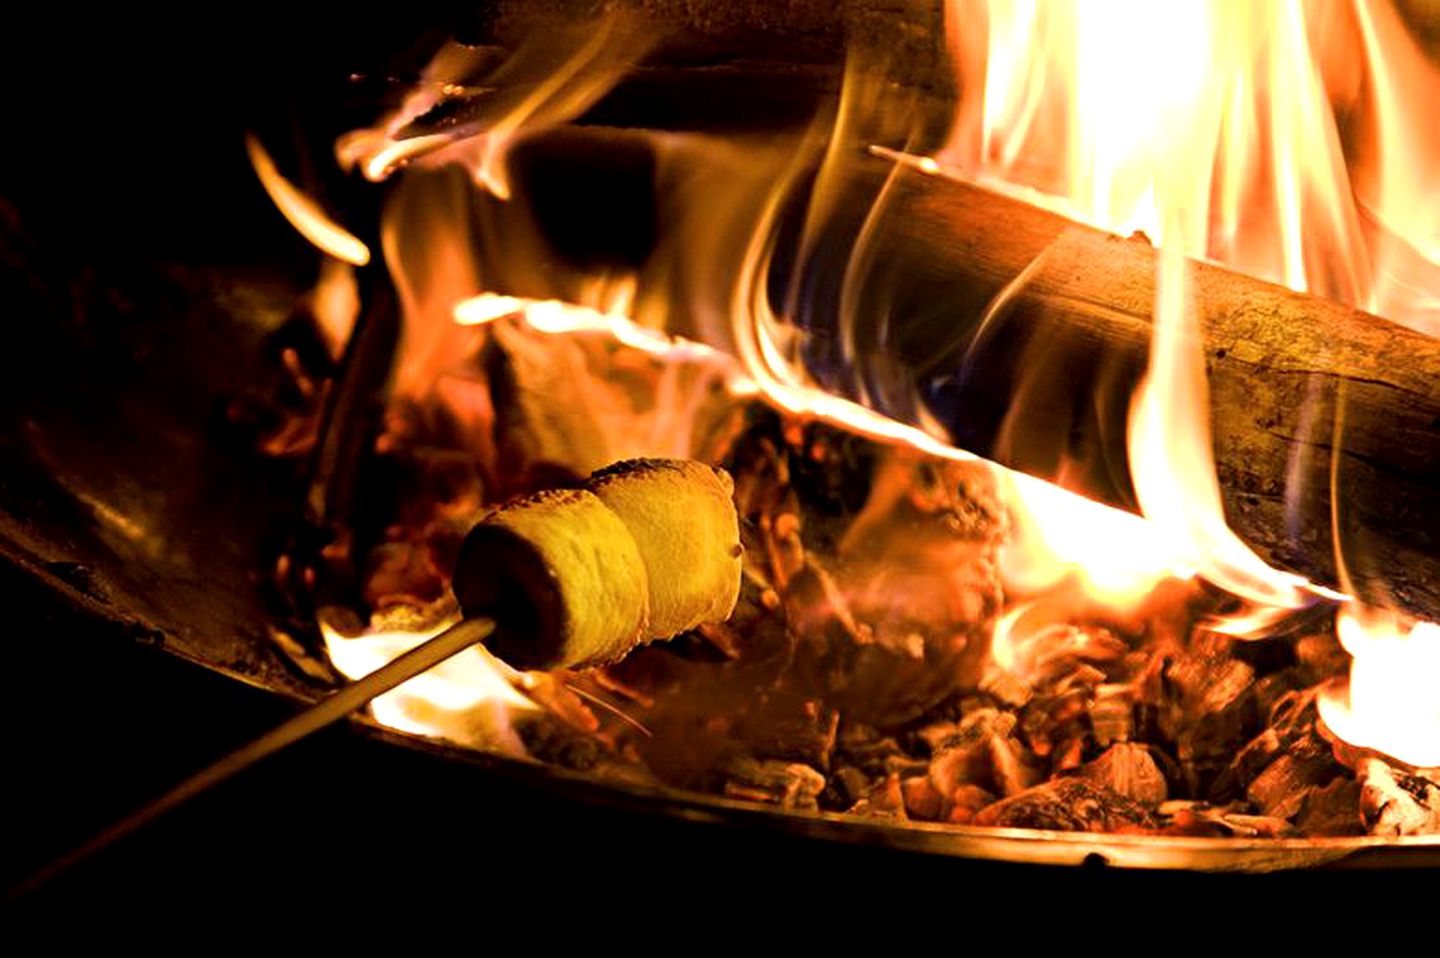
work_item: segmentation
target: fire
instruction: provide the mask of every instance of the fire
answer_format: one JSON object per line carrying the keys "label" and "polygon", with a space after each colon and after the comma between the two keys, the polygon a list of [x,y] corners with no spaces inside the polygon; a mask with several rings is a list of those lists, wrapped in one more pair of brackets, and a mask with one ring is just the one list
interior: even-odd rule
{"label": "fire", "polygon": [[[1137,559],[1127,576],[1075,544],[1102,541],[1086,515],[1053,515],[1054,492],[1027,483],[1016,486],[1031,516],[1048,515],[1035,528],[1104,583],[1124,582],[1141,595],[1153,580],[1145,571],[1193,569],[1251,604],[1248,614],[1216,624],[1222,630],[1248,634],[1314,597],[1307,582],[1269,568],[1227,528],[1211,451],[1206,378],[1183,257],[1212,259],[1248,273],[1357,305],[1431,334],[1440,331],[1440,228],[1432,178],[1440,143],[1426,114],[1440,92],[1440,74],[1415,43],[1389,3],[1231,4],[1204,0],[1049,3],[955,0],[947,5],[964,100],[955,132],[939,163],[1103,229],[1144,233],[1161,247],[1150,370],[1131,410],[1129,445],[1137,496],[1158,549],[1116,549]],[[1348,701],[1327,697],[1326,721],[1343,737],[1421,764],[1438,762],[1434,688],[1440,674],[1440,627],[1427,622],[1403,628],[1390,617],[1346,607],[1339,620],[1342,642],[1354,658]],[[1124,527],[1114,522],[1106,542]]]}
{"label": "fire", "polygon": [[1353,658],[1348,687],[1324,689],[1319,702],[1320,712],[1328,727],[1348,743],[1384,752],[1417,767],[1440,767],[1440,696],[1435,691],[1440,682],[1440,623],[1406,622],[1396,615],[1346,607],[1338,617],[1337,628],[1340,641]]}
{"label": "fire", "polygon": [[1093,225],[1125,234],[1140,230],[1162,246],[1351,304],[1428,332],[1436,331],[1438,220],[1431,181],[1438,144],[1427,112],[1440,90],[1440,73],[1419,48],[1390,4],[1382,2],[1303,3],[1299,0],[1254,4],[1185,0],[1160,5],[1139,0],[1030,2],[953,0],[948,7],[964,95],[958,124],[940,162]]}
{"label": "fire", "polygon": [[644,327],[630,320],[623,310],[629,298],[623,294],[603,310],[557,300],[535,300],[489,293],[483,293],[456,304],[453,321],[462,326],[480,326],[508,316],[519,315],[536,331],[552,334],[590,332],[607,334],[623,345],[653,355],[679,360],[692,360],[724,366],[727,373],[734,377],[732,388],[746,393],[754,387],[736,371],[726,355],[710,347]]}
{"label": "fire", "polygon": [[[337,156],[344,167],[358,166],[367,178],[380,182],[411,161],[432,154],[435,163],[461,162],[470,168],[475,183],[499,198],[508,198],[511,190],[503,168],[506,152],[518,134],[561,123],[579,114],[610,89],[655,41],[621,14],[591,20],[582,19],[553,35],[532,38],[499,66],[489,69],[485,49],[450,42],[435,56],[399,108],[377,126],[348,133],[336,146]],[[417,133],[412,126],[442,103],[468,106],[471,121],[447,126],[443,132]]]}
{"label": "fire", "polygon": [[[1215,469],[1204,358],[1189,280],[1193,260],[1205,260],[1368,309],[1433,335],[1440,330],[1440,206],[1430,198],[1440,138],[1425,110],[1440,97],[1440,76],[1387,3],[1284,1],[1250,4],[1205,0],[950,0],[947,10],[962,99],[950,142],[933,157],[878,151],[927,173],[960,175],[1115,233],[1142,233],[1159,246],[1152,354],[1128,421],[1130,469],[1143,518],[1110,509],[1026,476],[1009,476],[1017,530],[1003,557],[1005,582],[1016,604],[1002,622],[995,655],[1014,666],[1031,630],[1056,628],[1055,603],[1032,615],[1037,595],[1061,593],[1122,611],[1136,606],[1166,580],[1205,580],[1242,601],[1243,609],[1208,623],[1216,631],[1256,636],[1302,605],[1344,598],[1267,565],[1228,528]],[[550,264],[505,172],[505,154],[523,134],[567,122],[597,100],[648,48],[623,23],[607,19],[525,45],[499,68],[459,44],[444,48],[396,112],[337,144],[341,161],[378,180],[407,168],[389,198],[381,246],[404,316],[393,396],[423,407],[463,371],[497,325],[516,318],[542,334],[603,335],[658,360],[713,364],[733,396],[760,393],[780,408],[950,459],[970,458],[920,408],[906,425],[832,392],[797,358],[804,335],[774,311],[766,284],[786,190],[823,153],[814,205],[830,202],[825,187],[848,148],[846,116],[819,151],[812,136],[732,150],[713,141],[667,140],[657,148],[656,192],[682,211],[671,225],[678,236],[643,266],[585,271]],[[1340,615],[1341,639],[1355,660],[1348,699],[1326,697],[1325,719],[1339,735],[1413,761],[1434,756],[1410,738],[1435,727],[1425,691],[1439,627],[1425,622],[1407,629],[1348,603]],[[477,692],[412,684],[375,704],[384,723],[426,734],[454,734],[452,721],[434,715],[525,701],[501,667],[477,651],[452,678],[476,683]],[[279,206],[318,246],[352,263],[333,226],[285,182],[253,139],[252,162]],[[327,629],[331,655],[346,674],[362,674],[425,636],[399,627],[347,641]],[[840,338],[846,340],[852,280],[876,249],[856,249],[845,277]],[[685,443],[672,415],[656,419],[646,441]],[[842,113],[869,102],[847,87]],[[427,115],[443,104],[447,122],[427,126]]]}
{"label": "fire", "polygon": [[256,137],[247,134],[246,146],[252,166],[270,198],[290,223],[308,240],[322,251],[345,263],[355,266],[365,266],[370,260],[370,251],[363,242],[328,217],[315,201],[303,193],[281,175],[273,160]]}
{"label": "fire", "polygon": [[[1142,511],[1165,539],[1173,544],[1207,579],[1260,608],[1289,609],[1307,605],[1306,580],[1272,569],[1232,533],[1226,523],[1210,438],[1208,390],[1197,325],[1190,306],[1186,280],[1188,265],[1175,246],[1161,248],[1154,330],[1148,372],[1132,405],[1129,435],[1131,466]],[[1239,621],[1219,623],[1220,630],[1244,632],[1248,624]]]}
{"label": "fire", "polygon": [[[524,678],[475,645],[370,702],[371,713],[383,725],[410,733],[523,756],[524,750],[511,725],[512,715],[538,707],[518,689]],[[418,622],[416,612],[402,606],[377,614],[375,624],[357,635],[346,635],[322,618],[320,625],[329,659],[341,673],[352,680],[360,679],[455,624],[453,615],[433,623]]]}
{"label": "fire", "polygon": [[1043,591],[1072,576],[1080,579],[1084,592],[1107,605],[1124,606],[1144,597],[1165,577],[1188,579],[1196,573],[1176,544],[1166,538],[1160,526],[1137,516],[1096,503],[1056,486],[1021,474],[1009,474],[1012,495],[1025,506],[1017,511],[1014,543],[1003,552],[1005,578],[1012,591],[1022,595]]}

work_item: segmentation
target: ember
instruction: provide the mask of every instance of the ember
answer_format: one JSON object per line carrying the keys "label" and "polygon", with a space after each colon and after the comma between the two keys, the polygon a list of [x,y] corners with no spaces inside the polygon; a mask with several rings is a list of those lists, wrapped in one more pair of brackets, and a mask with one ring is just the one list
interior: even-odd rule
{"label": "ember", "polygon": [[[359,677],[461,615],[450,588],[465,533],[509,497],[569,485],[613,460],[645,456],[690,457],[728,470],[744,548],[739,606],[724,624],[687,617],[677,639],[580,671],[515,672],[476,649],[374,702],[374,717],[393,728],[568,766],[608,780],[673,786],[782,808],[955,825],[1196,836],[1409,835],[1439,832],[1438,627],[1383,610],[1372,571],[1359,589],[1346,571],[1366,559],[1341,549],[1347,505],[1332,454],[1326,527],[1295,534],[1334,557],[1335,582],[1287,571],[1232,529],[1216,454],[1201,316],[1207,289],[1189,255],[1379,313],[1433,338],[1440,269],[1417,178],[1437,157],[1410,111],[1440,89],[1434,70],[1386,5],[1345,4],[1307,24],[1301,5],[1054,5],[947,3],[960,87],[958,121],[946,143],[896,143],[880,80],[852,69],[828,138],[804,132],[766,142],[638,133],[554,142],[642,155],[655,232],[634,250],[563,250],[524,152],[583,111],[647,52],[620,19],[524,46],[502,67],[448,47],[397,112],[344,140],[339,153],[374,179],[396,176],[381,235],[401,322],[379,454],[394,483],[374,539],[340,539],[321,575],[357,575],[368,627],[339,603],[319,610],[331,663]],[[1115,376],[1133,385],[1103,422],[1125,449],[1121,496],[1088,485],[1099,470],[1049,461],[1045,478],[1137,509],[1135,516],[963,452],[966,408],[938,415],[939,402],[1047,265],[1059,235],[991,298],[964,348],[918,357],[892,346],[936,319],[902,297],[877,244],[895,176],[974,181],[1116,233],[1140,230],[1156,243],[1148,362]],[[252,140],[255,167],[291,222],[332,256],[360,265],[366,248],[296,193]],[[844,189],[877,155],[893,165],[856,232],[834,231]],[[1302,526],[1301,491],[1286,482],[1312,469],[1296,457],[1275,480],[1286,520]],[[1034,418],[1004,416],[993,448],[1022,449]],[[1339,451],[1344,440],[1344,396],[1330,397],[1326,439]],[[1067,387],[1031,379],[1064,366],[1047,360],[1016,381],[1019,392]],[[814,267],[847,242],[836,289]],[[480,93],[543,74],[529,97]],[[1300,439],[1293,456],[1314,457],[1318,440]],[[514,555],[488,557],[497,582]],[[718,533],[683,547],[714,550]]]}

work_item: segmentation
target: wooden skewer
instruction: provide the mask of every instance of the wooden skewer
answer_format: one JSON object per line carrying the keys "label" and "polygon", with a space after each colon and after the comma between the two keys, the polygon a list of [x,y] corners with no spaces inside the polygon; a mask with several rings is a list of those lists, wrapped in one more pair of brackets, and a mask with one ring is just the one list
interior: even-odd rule
{"label": "wooden skewer", "polygon": [[467,618],[359,680],[344,687],[274,729],[178,784],[173,789],[111,826],[71,852],[48,865],[6,893],[6,898],[15,899],[41,886],[189,800],[224,781],[270,755],[342,719],[375,698],[492,635],[496,624],[488,618]]}

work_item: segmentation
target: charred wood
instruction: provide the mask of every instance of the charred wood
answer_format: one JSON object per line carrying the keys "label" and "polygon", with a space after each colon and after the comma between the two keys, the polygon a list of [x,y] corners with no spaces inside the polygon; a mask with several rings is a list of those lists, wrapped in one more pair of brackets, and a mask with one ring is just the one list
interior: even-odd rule
{"label": "charred wood", "polygon": [[1108,749],[1098,758],[1082,767],[1077,773],[1079,777],[1134,800],[1147,807],[1157,807],[1168,798],[1168,787],[1164,776],[1148,749],[1138,744],[1122,743]]}
{"label": "charred wood", "polygon": [[818,771],[804,764],[775,759],[760,760],[744,755],[733,755],[722,764],[720,771],[725,778],[724,793],[727,797],[740,798],[779,805],[783,808],[809,810],[818,809],[817,798],[825,788],[825,779]]}
{"label": "charred wood", "polygon": [[1291,820],[1299,815],[1308,793],[1330,783],[1345,771],[1334,758],[1329,745],[1317,736],[1308,734],[1267,766],[1250,784],[1246,796],[1269,816]]}
{"label": "charred wood", "polygon": [[1048,782],[986,807],[975,816],[974,823],[984,825],[1075,831],[1108,832],[1155,828],[1158,820],[1143,805],[1120,794],[1082,779],[1070,778]]}
{"label": "charred wood", "polygon": [[1376,757],[1362,761],[1358,773],[1361,781],[1360,794],[1360,811],[1367,830],[1373,835],[1394,836],[1429,834],[1440,829],[1440,783],[1428,775],[1396,768]]}

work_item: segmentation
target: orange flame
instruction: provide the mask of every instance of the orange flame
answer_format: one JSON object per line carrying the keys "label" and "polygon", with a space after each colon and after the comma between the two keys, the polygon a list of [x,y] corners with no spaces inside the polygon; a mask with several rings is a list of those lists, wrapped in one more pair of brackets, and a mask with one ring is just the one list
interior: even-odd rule
{"label": "orange flame", "polygon": [[[451,42],[438,52],[398,109],[375,127],[354,131],[341,138],[335,149],[343,167],[358,165],[367,178],[377,181],[387,178],[399,167],[432,153],[437,163],[460,162],[471,169],[475,183],[501,199],[508,198],[510,189],[502,161],[516,135],[567,121],[583,111],[614,86],[655,41],[651,35],[619,14],[579,21],[549,35],[532,37],[494,69],[487,69],[486,50]],[[468,122],[442,124],[443,132],[418,133],[413,128],[439,106],[457,102],[470,113]]]}
{"label": "orange flame", "polygon": [[[1213,259],[1240,270],[1369,309],[1425,332],[1440,331],[1440,205],[1434,201],[1433,173],[1440,140],[1429,114],[1440,93],[1440,73],[1417,46],[1392,6],[1382,2],[1228,4],[1214,1],[954,0],[947,6],[962,85],[962,113],[941,161],[983,182],[1102,228],[1124,233],[1140,230],[1159,243],[1155,331],[1147,377],[1132,405],[1129,434],[1131,469],[1142,511],[1167,551],[1136,550],[1132,587],[1146,590],[1145,570],[1192,568],[1254,606],[1247,614],[1215,625],[1226,632],[1248,634],[1309,599],[1307,582],[1269,568],[1227,528],[1214,468],[1203,352],[1187,286],[1186,256]],[[1401,626],[1393,617],[1346,607],[1339,618],[1341,640],[1354,657],[1349,699],[1326,698],[1326,720],[1339,735],[1418,763],[1438,761],[1436,625]],[[1111,544],[1078,513],[1046,519],[1039,533],[1086,570],[1107,569],[1093,543]],[[1024,482],[1017,488],[1029,514],[1042,516],[1054,494]]]}
{"label": "orange flame", "polygon": [[370,260],[370,251],[362,241],[330,219],[314,200],[304,194],[280,174],[271,157],[256,137],[246,134],[246,147],[252,166],[270,198],[285,217],[305,238],[322,251],[346,263],[356,266],[365,266]]}

